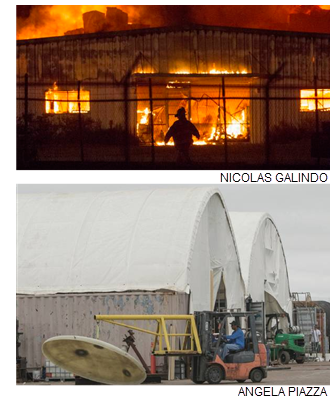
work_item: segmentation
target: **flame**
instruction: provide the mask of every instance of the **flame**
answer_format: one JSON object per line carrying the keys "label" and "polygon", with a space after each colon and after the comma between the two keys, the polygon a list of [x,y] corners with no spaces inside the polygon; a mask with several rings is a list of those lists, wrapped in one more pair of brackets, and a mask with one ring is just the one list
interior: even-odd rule
{"label": "flame", "polygon": [[[303,112],[312,112],[316,110],[315,91],[316,90],[301,90],[300,93],[300,99],[301,97],[300,106],[300,110]],[[330,109],[330,89],[319,89],[317,92],[318,102],[317,100],[318,106],[318,110],[321,111],[329,111]]]}
{"label": "flame", "polygon": [[[146,24],[153,27],[168,26],[174,25],[181,26],[183,21],[187,24],[197,24],[253,28],[290,30],[287,20],[290,14],[300,7],[310,7],[321,10],[330,10],[330,5],[306,6],[272,5],[256,7],[252,5],[241,6],[237,5],[217,6],[202,5],[196,6],[174,5],[114,5],[35,5],[33,6],[18,6],[18,11],[28,7],[28,13],[18,12],[17,25],[17,40],[40,38],[64,35],[68,31],[83,29],[83,14],[92,11],[106,12],[106,7],[115,7],[129,14],[128,24]],[[134,26],[127,26],[127,29],[134,29]],[[302,9],[298,12],[310,13]],[[317,30],[317,24],[314,25]]]}
{"label": "flame", "polygon": [[[248,135],[247,112],[246,108],[239,111],[234,115],[228,116],[226,127],[227,140],[240,139],[245,139]],[[193,145],[197,146],[214,145],[221,144],[225,138],[225,127],[223,124],[217,123],[217,126],[212,127],[210,135],[207,137],[205,137],[205,133],[202,139],[198,140],[194,140]],[[137,131],[140,138],[146,133],[149,138],[150,134],[148,129],[149,123],[149,116],[151,113],[148,107],[137,111],[138,116]],[[154,143],[158,146],[165,146],[165,142],[163,140],[159,140]],[[174,146],[173,140],[172,140],[166,145]]]}
{"label": "flame", "polygon": [[20,17],[17,18],[17,40],[41,38],[59,36],[63,36],[68,31],[72,31],[83,28],[83,14],[92,11],[98,11],[105,14],[108,7],[116,7],[129,14],[130,19],[129,22],[130,24],[139,18],[139,10],[136,6],[115,5],[45,5],[41,6],[33,6],[30,13],[29,17],[25,19]]}
{"label": "flame", "polygon": [[222,75],[225,74],[223,75],[231,74],[229,75],[238,74],[245,74],[249,73],[245,70],[241,71],[233,71],[221,70],[211,69],[213,70],[209,71],[209,74],[217,74]]}
{"label": "flame", "polygon": [[141,125],[147,125],[148,123],[149,114],[151,113],[148,107],[143,110],[144,111],[138,111],[140,110],[136,111],[139,113],[137,114],[141,114],[141,117],[139,123]]}
{"label": "flame", "polygon": [[[79,113],[78,91],[59,91],[56,82],[55,82],[52,88],[49,89],[45,94],[45,110],[47,114],[52,114],[75,113]],[[80,113],[88,113],[90,110],[90,92],[82,90],[80,92],[80,100],[83,100],[80,104]]]}
{"label": "flame", "polygon": [[[241,71],[234,71],[222,70],[218,70],[214,68],[214,69],[211,70],[207,72],[201,72],[196,74],[211,74],[226,75],[241,74],[245,74],[249,73],[245,70]],[[191,73],[190,71],[184,70],[182,71],[176,71],[173,73],[180,75],[190,75]]]}

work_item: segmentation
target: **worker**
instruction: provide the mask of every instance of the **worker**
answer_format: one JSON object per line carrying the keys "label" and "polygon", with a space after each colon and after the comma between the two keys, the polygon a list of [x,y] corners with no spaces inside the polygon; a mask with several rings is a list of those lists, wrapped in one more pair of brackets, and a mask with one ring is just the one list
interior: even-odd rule
{"label": "worker", "polygon": [[230,335],[223,335],[223,338],[229,343],[226,343],[223,347],[220,356],[223,362],[230,351],[239,351],[245,348],[245,343],[244,334],[240,327],[236,321],[231,322],[231,326],[234,332]]}
{"label": "worker", "polygon": [[320,350],[321,333],[317,324],[316,326],[315,324],[314,328],[311,333],[311,338],[312,348],[313,352],[318,353],[320,353],[321,348]]}
{"label": "worker", "polygon": [[178,152],[177,163],[189,163],[191,162],[189,154],[189,150],[191,145],[193,144],[193,140],[192,136],[194,136],[198,139],[201,137],[197,129],[186,117],[186,110],[182,107],[176,112],[178,113],[174,116],[179,119],[171,126],[167,133],[165,137],[165,143],[166,145],[173,136],[175,147]]}

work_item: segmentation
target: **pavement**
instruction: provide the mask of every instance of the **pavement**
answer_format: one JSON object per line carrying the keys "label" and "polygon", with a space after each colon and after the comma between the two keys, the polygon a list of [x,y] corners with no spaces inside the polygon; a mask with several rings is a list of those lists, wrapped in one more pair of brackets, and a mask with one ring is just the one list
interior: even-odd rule
{"label": "pavement", "polygon": [[[328,361],[321,362],[309,362],[302,364],[290,363],[284,367],[289,367],[289,369],[274,369],[268,372],[268,377],[260,383],[254,384],[250,381],[248,379],[244,385],[272,386],[273,385],[308,386],[321,386],[330,385],[330,362]],[[51,381],[47,382],[30,382],[23,385],[74,385],[74,381],[61,382],[57,381]],[[189,378],[184,380],[164,381],[159,386],[170,385],[195,385]],[[223,381],[221,384],[240,385],[235,381]]]}

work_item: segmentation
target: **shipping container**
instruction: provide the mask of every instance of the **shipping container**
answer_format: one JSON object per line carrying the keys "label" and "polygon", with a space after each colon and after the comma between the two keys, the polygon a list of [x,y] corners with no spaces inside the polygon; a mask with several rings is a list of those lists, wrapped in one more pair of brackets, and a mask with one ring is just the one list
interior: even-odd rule
{"label": "shipping container", "polygon": [[[102,314],[124,314],[141,315],[164,314],[188,314],[189,298],[188,294],[165,292],[156,292],[152,293],[142,292],[130,292],[126,293],[51,295],[38,296],[26,295],[17,295],[17,319],[19,320],[20,330],[23,334],[20,338],[21,343],[20,355],[27,358],[27,368],[38,369],[46,365],[46,360],[42,353],[42,344],[51,337],[62,335],[76,335],[96,338],[96,323],[93,315]],[[101,322],[99,339],[121,348],[127,329]],[[136,345],[148,365],[150,365],[151,343],[153,339],[153,335],[135,332]],[[156,327],[156,322],[136,322],[136,326],[143,325],[148,328]],[[160,366],[163,362],[163,358],[157,358],[157,365]],[[134,356],[133,352],[128,352]]]}

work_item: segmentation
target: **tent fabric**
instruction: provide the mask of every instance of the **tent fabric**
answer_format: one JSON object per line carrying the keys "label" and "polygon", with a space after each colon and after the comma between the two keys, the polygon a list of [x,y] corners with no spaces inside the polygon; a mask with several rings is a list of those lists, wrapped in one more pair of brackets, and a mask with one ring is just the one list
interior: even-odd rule
{"label": "tent fabric", "polygon": [[245,286],[245,292],[247,296],[251,296],[253,302],[266,302],[266,313],[284,311],[291,316],[292,306],[286,260],[281,238],[274,222],[270,215],[265,213],[256,213],[230,212],[230,217],[232,222],[240,259],[241,270]]}
{"label": "tent fabric", "polygon": [[192,188],[141,190],[114,192],[57,194],[18,194],[18,257],[17,292],[21,294],[44,294],[67,293],[143,291],[167,290],[191,293],[191,311],[212,309],[221,278],[229,281],[227,304],[232,307],[244,307],[244,287],[240,272],[238,257],[230,223],[222,197],[217,188]]}

